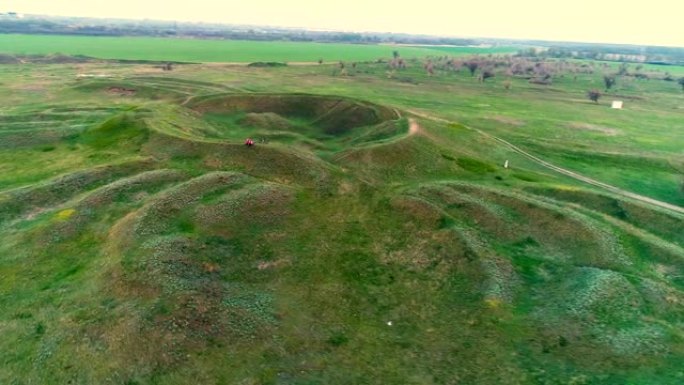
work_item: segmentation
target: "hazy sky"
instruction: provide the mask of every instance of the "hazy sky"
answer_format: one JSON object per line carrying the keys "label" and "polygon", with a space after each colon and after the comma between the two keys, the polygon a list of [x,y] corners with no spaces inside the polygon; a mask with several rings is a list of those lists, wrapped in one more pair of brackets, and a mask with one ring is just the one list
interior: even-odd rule
{"label": "hazy sky", "polygon": [[531,38],[549,40],[562,40],[684,46],[684,0],[658,0],[644,1],[616,0],[568,0],[564,1],[522,0],[487,0],[483,1],[443,0],[422,1],[418,0],[377,1],[371,0],[223,0],[0,0],[0,11],[10,11],[56,15],[214,22],[353,31],[401,32],[473,37]]}

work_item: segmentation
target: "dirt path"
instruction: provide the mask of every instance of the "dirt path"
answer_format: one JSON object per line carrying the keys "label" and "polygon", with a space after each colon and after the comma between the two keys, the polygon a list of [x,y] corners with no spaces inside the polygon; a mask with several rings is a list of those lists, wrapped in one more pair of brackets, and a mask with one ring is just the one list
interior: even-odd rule
{"label": "dirt path", "polygon": [[409,136],[412,135],[414,135],[420,132],[421,128],[415,119],[410,118],[409,121]]}
{"label": "dirt path", "polygon": [[[464,126],[486,137],[494,140],[504,145],[514,151],[530,159],[540,165],[549,169],[583,182],[609,191],[613,193],[659,207],[680,214],[684,214],[684,208],[665,202],[631,192],[620,188],[591,178],[570,170],[557,166],[538,157],[503,139],[472,127]],[[416,111],[409,111],[413,114],[420,117],[444,123],[451,123],[450,121]]]}
{"label": "dirt path", "polygon": [[199,95],[189,95],[181,104],[181,106],[185,106],[186,105],[194,98]]}

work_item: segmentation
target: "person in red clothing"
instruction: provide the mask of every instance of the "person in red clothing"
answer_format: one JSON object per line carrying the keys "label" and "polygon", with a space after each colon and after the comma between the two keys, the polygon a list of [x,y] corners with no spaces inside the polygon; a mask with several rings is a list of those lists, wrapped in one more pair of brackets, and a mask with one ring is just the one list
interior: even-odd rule
{"label": "person in red clothing", "polygon": [[245,142],[245,145],[249,147],[253,146],[254,145],[254,141],[250,138],[247,138]]}

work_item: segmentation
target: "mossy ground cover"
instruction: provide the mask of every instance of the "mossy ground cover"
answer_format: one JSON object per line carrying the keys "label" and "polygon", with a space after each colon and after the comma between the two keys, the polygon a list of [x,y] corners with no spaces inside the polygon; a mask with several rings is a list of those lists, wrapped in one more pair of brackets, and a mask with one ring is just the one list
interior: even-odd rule
{"label": "mossy ground cover", "polygon": [[[426,74],[420,62],[409,62],[409,69],[394,72],[385,63],[363,62],[343,73],[338,65],[271,67],[216,65],[179,65],[169,73],[147,65],[99,63],[3,65],[0,75],[0,241],[0,384],[107,384],[457,384],[678,384],[683,381],[684,337],[680,331],[684,317],[684,219],[679,214],[616,196],[551,171],[471,128],[500,136],[544,159],[620,187],[675,204],[682,203],[681,89],[661,80],[619,83],[615,97],[630,98],[623,112],[589,102],[583,93],[600,82],[599,74],[558,77],[550,87],[511,77],[512,88],[503,88],[504,74],[480,83],[464,70]],[[250,149],[242,144],[247,136],[268,138]]]}

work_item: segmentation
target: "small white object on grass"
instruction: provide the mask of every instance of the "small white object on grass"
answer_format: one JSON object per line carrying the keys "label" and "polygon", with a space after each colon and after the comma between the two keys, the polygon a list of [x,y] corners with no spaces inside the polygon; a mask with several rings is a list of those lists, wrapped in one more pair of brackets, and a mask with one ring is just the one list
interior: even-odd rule
{"label": "small white object on grass", "polygon": [[507,168],[505,169],[509,168],[509,160],[506,160],[504,164],[504,168]]}
{"label": "small white object on grass", "polygon": [[613,101],[611,107],[611,108],[616,109],[622,109],[623,105],[623,101]]}
{"label": "small white object on grass", "polygon": [[388,326],[392,326],[392,321],[388,321],[387,324]]}

